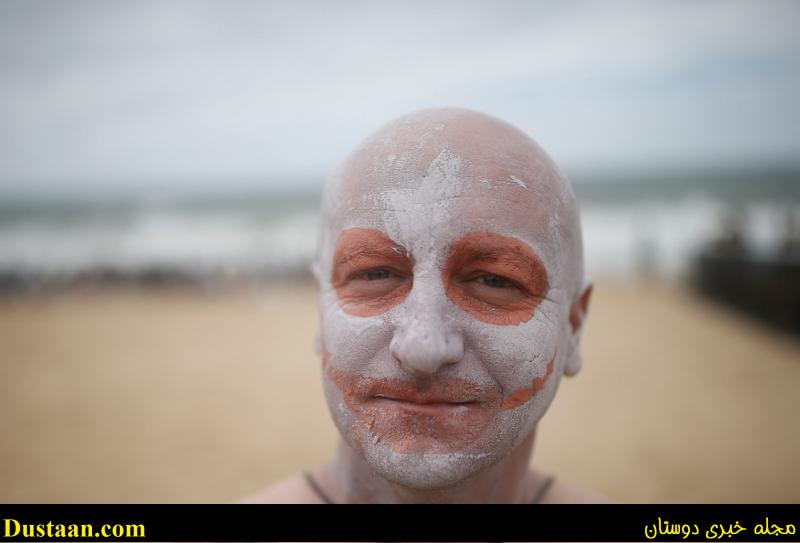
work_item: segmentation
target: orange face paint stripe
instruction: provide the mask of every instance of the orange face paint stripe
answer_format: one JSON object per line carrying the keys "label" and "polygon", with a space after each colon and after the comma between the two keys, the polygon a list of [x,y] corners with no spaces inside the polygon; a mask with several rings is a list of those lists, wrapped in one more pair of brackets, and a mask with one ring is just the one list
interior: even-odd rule
{"label": "orange face paint stripe", "polygon": [[533,398],[536,393],[543,389],[547,381],[553,372],[557,351],[548,363],[546,369],[544,376],[534,378],[530,387],[522,388],[514,391],[508,395],[501,405],[501,410],[504,411],[516,408],[526,403]]}

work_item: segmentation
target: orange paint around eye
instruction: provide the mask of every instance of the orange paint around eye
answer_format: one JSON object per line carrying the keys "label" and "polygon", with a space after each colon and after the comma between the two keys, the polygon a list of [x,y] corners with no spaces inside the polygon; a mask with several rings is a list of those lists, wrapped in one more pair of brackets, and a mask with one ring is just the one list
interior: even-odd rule
{"label": "orange paint around eye", "polygon": [[[518,325],[531,319],[541,299],[549,288],[547,273],[542,262],[527,244],[518,239],[490,232],[473,232],[455,240],[442,275],[448,298],[461,308],[483,322],[498,325]],[[521,287],[522,294],[518,300],[503,306],[494,305],[471,295],[459,283],[459,273],[467,267],[478,268],[489,274],[501,276],[513,281]]]}
{"label": "orange paint around eye", "polygon": [[[393,241],[384,233],[374,229],[362,228],[351,228],[342,233],[337,242],[333,259],[333,269],[331,281],[337,293],[343,311],[351,315],[365,317],[378,315],[403,301],[411,290],[411,278],[413,263],[406,250]],[[367,292],[358,288],[351,276],[377,268],[389,268],[397,271],[406,276],[401,280],[391,281],[384,292],[381,288]]]}
{"label": "orange paint around eye", "polygon": [[545,374],[543,376],[534,378],[530,387],[527,387],[516,390],[507,396],[501,405],[501,410],[504,411],[516,408],[526,403],[533,398],[534,395],[544,388],[545,384],[553,372],[556,352],[547,365]]}

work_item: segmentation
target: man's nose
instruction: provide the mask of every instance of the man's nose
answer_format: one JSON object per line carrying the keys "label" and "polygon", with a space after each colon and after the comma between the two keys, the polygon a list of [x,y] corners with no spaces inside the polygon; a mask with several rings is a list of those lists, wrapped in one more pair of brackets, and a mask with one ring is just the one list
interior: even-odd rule
{"label": "man's nose", "polygon": [[418,377],[428,377],[433,375],[443,366],[456,363],[462,359],[464,352],[462,333],[448,325],[444,314],[447,306],[444,291],[441,285],[426,285],[416,282],[400,309],[406,312],[400,318],[395,330],[390,346],[391,353],[405,369]]}

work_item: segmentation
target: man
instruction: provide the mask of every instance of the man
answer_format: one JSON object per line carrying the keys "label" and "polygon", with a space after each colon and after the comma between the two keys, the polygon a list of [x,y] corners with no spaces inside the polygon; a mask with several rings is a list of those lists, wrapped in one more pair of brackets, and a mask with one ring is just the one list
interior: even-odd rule
{"label": "man", "polygon": [[310,473],[281,482],[247,501],[322,503],[409,502],[530,503],[602,501],[601,497],[529,468],[537,424],[554,397],[562,374],[573,375],[580,369],[579,341],[592,289],[583,276],[581,235],[575,198],[570,185],[544,151],[516,127],[479,113],[460,109],[437,109],[416,112],[391,122],[369,137],[332,176],[323,195],[321,242],[315,272],[320,288],[320,346],[324,387],[330,411],[342,437],[334,460]]}

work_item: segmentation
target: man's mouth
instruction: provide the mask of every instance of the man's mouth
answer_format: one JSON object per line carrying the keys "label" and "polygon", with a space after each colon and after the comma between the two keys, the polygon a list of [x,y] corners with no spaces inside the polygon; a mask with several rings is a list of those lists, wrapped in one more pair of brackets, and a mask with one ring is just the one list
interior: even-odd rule
{"label": "man's mouth", "polygon": [[453,401],[444,399],[432,398],[400,398],[387,395],[377,395],[370,398],[368,402],[374,405],[382,405],[401,409],[431,416],[438,416],[452,414],[467,411],[474,408],[480,407],[480,402],[476,401]]}
{"label": "man's mouth", "polygon": [[472,403],[479,403],[477,399],[461,399],[450,397],[445,397],[422,394],[377,393],[371,396],[377,399],[395,400],[395,401],[419,404],[443,404],[454,405]]}
{"label": "man's mouth", "polygon": [[333,372],[332,378],[342,392],[346,403],[367,433],[365,439],[386,444],[398,453],[424,452],[429,453],[447,453],[466,450],[476,442],[497,414],[502,399],[499,387],[478,384],[474,381],[456,377],[436,378],[423,382],[400,377],[372,377],[352,376]]}
{"label": "man's mouth", "polygon": [[377,383],[368,392],[364,400],[369,404],[398,408],[423,414],[440,415],[462,412],[481,406],[486,398],[481,397],[478,387],[465,386],[463,381],[454,387],[452,382],[434,386],[423,390],[418,389],[412,382],[390,380]]}

